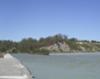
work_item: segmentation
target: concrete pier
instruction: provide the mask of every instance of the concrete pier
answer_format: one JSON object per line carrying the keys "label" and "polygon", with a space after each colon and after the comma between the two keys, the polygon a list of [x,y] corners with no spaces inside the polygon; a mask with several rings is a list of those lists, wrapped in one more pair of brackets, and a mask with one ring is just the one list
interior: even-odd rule
{"label": "concrete pier", "polygon": [[3,58],[0,58],[0,79],[32,79],[32,76],[26,67],[23,65],[15,58],[9,54],[5,54]]}

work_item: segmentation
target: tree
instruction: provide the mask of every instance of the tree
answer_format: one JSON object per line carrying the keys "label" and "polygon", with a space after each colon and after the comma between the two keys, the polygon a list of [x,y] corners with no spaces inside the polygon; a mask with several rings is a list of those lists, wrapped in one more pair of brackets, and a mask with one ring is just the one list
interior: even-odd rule
{"label": "tree", "polygon": [[69,39],[70,41],[77,42],[78,41],[77,38],[73,38]]}

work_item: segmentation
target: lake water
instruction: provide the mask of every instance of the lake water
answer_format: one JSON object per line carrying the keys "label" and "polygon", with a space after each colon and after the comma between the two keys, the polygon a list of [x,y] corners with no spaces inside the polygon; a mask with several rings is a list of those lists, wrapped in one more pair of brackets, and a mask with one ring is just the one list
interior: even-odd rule
{"label": "lake water", "polygon": [[20,60],[21,60],[22,63],[30,69],[33,75],[33,76],[37,77],[34,79],[99,79],[100,77],[100,53],[95,53],[97,54],[85,54],[73,55],[57,56],[48,56],[38,55],[22,54],[14,54],[14,56]]}

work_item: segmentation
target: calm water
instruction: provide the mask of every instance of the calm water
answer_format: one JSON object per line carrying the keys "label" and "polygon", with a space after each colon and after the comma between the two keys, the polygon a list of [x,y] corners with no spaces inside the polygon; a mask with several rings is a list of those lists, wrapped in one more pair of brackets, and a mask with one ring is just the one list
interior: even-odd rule
{"label": "calm water", "polygon": [[78,55],[74,55],[58,56],[44,56],[40,55],[42,56],[37,55],[21,54],[15,54],[14,56],[18,58],[20,61],[21,59],[21,62],[29,68],[34,76],[37,77],[34,79],[99,79],[100,77],[100,54],[98,53],[96,54],[90,54]]}

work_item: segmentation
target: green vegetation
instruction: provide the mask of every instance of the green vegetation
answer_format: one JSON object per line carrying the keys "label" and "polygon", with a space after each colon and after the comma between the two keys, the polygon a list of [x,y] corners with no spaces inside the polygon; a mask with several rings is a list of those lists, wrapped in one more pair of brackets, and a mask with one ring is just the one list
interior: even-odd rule
{"label": "green vegetation", "polygon": [[89,51],[87,52],[93,52],[100,51],[100,43],[99,41],[91,40],[93,41],[83,40],[79,40],[75,38],[68,38],[66,35],[58,34],[57,35],[51,36],[44,38],[40,38],[39,40],[31,38],[25,38],[18,42],[16,42],[9,40],[1,40],[0,43],[0,52],[4,52],[17,53],[22,52],[20,53],[25,53],[29,52],[27,53],[37,54],[41,54],[48,55],[50,51],[51,52],[76,52],[74,51],[78,52],[77,51],[85,52]]}

